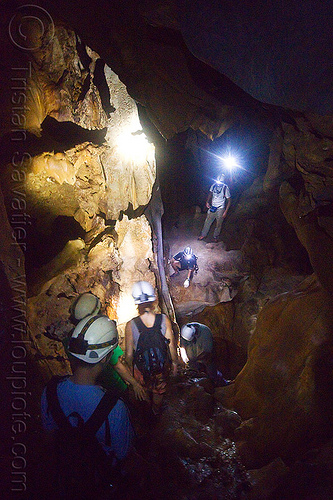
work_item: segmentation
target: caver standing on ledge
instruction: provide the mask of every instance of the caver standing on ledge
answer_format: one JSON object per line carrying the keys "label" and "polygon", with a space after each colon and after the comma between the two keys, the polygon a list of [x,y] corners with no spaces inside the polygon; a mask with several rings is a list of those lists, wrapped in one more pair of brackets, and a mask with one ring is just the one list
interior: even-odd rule
{"label": "caver standing on ledge", "polygon": [[197,258],[190,247],[186,247],[183,252],[179,252],[171,258],[171,265],[175,272],[174,275],[178,275],[180,271],[184,270],[188,270],[187,277],[184,282],[184,286],[185,288],[189,287],[191,279],[193,278],[193,274],[198,271]]}
{"label": "caver standing on ledge", "polygon": [[178,365],[178,360],[175,341],[170,320],[163,314],[154,314],[154,303],[156,299],[155,293],[151,284],[145,281],[141,281],[134,284],[132,290],[132,294],[135,304],[137,304],[139,315],[126,324],[125,333],[125,358],[128,365],[133,372],[135,377],[147,390],[151,398],[152,411],[156,416],[160,413],[170,371],[173,376],[177,375]]}
{"label": "caver standing on ledge", "polygon": [[197,322],[186,323],[181,329],[180,344],[181,356],[188,369],[197,372],[204,373],[214,382],[215,386],[223,386],[227,385],[231,382],[223,378],[222,374],[216,367],[214,360],[214,345],[212,332],[209,327]]}
{"label": "caver standing on ledge", "polygon": [[[127,390],[127,384],[132,386],[136,399],[143,400],[147,399],[147,393],[140,383],[132,376],[128,368],[120,359],[124,353],[120,346],[118,345],[113,349],[112,354],[109,358],[109,361],[99,375],[97,382],[103,387],[107,389],[113,389],[122,392]],[[89,316],[96,316],[99,314],[101,307],[101,302],[95,295],[90,292],[87,292],[80,295],[74,302],[71,308],[71,317],[73,322],[75,323]],[[63,342],[67,352],[68,350],[68,342]]]}
{"label": "caver standing on ledge", "polygon": [[229,188],[224,182],[225,176],[224,174],[220,174],[217,178],[216,182],[211,186],[206,203],[208,210],[204,225],[201,234],[197,239],[202,240],[207,236],[213,221],[216,220],[216,226],[213,233],[214,241],[217,242],[221,230],[222,224],[228,212],[231,202],[231,196]]}

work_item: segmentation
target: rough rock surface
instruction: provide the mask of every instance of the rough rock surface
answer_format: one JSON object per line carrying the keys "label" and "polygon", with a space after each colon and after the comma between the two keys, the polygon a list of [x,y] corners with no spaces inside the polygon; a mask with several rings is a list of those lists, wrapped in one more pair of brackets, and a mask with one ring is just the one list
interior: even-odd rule
{"label": "rough rock surface", "polygon": [[292,290],[302,282],[310,269],[299,265],[299,260],[302,256],[302,248],[279,212],[276,195],[265,194],[263,190],[263,179],[256,179],[232,205],[224,222],[218,243],[211,242],[213,228],[205,240],[201,241],[196,240],[206,217],[197,209],[183,215],[165,236],[170,257],[190,245],[198,259],[199,272],[194,277],[189,288],[183,288],[186,271],[182,271],[178,276],[172,276],[173,272],[170,265],[169,285],[178,321],[180,325],[190,321],[198,321],[208,325],[212,331],[215,341],[220,368],[227,378],[234,378],[245,363],[249,340],[255,329],[258,314],[267,302],[282,293]]}
{"label": "rough rock surface", "polygon": [[[75,43],[74,31],[60,27],[61,37],[57,30],[53,39],[47,44],[47,48],[34,53],[34,57],[43,59],[43,64],[33,63],[34,72],[31,78],[38,81],[40,87],[45,79],[56,79],[66,68],[67,96],[59,103],[60,115],[55,116],[61,121],[70,120],[80,125],[76,145],[71,148],[56,152],[52,149],[35,156],[25,153],[20,161],[11,161],[3,175],[2,185],[5,192],[8,211],[10,206],[13,186],[13,170],[18,166],[20,179],[20,188],[24,191],[29,214],[36,219],[39,227],[47,231],[56,217],[61,216],[74,217],[86,232],[92,228],[96,214],[103,214],[106,220],[117,220],[121,212],[127,210],[130,205],[135,210],[140,206],[148,205],[156,175],[154,146],[149,144],[142,131],[135,102],[128,94],[126,88],[114,72],[105,66],[105,82],[108,86],[113,111],[109,118],[105,116],[103,123],[96,124],[90,113],[83,113],[77,106],[78,95],[75,91],[76,81],[74,77],[80,70],[80,62]],[[26,130],[36,132],[36,127],[30,123],[37,121],[42,122],[46,115],[53,116],[50,110],[39,111],[36,106],[49,106],[52,99],[49,94],[43,93],[43,100],[30,92],[28,97],[33,100],[34,106],[27,106],[25,124]],[[85,137],[84,129],[97,128],[106,127],[105,143],[99,145],[79,139]],[[94,103],[100,113],[105,115],[101,100],[97,99]],[[60,52],[58,68],[53,58],[54,49]],[[94,53],[92,61],[91,76],[92,77],[98,55]],[[26,84],[29,90],[33,85],[29,79]],[[74,118],[77,111],[80,120]],[[45,148],[51,147],[46,141]],[[87,105],[87,110],[91,111],[91,106]],[[99,96],[98,88],[94,92]],[[41,113],[42,119],[38,118]]]}
{"label": "rough rock surface", "polygon": [[[27,272],[29,298],[27,315],[31,337],[31,351],[46,378],[52,373],[67,374],[70,368],[59,339],[67,335],[72,327],[69,322],[69,305],[80,292],[91,290],[99,296],[108,314],[121,324],[129,320],[135,309],[129,292],[133,282],[143,277],[155,284],[151,231],[146,218],[135,211],[149,203],[156,174],[154,146],[146,140],[140,123],[136,104],[118,77],[99,57],[96,53],[81,43],[73,30],[61,23],[49,26],[42,37],[38,23],[32,22],[27,27],[27,43],[37,44],[32,52],[27,51],[29,71],[24,82],[26,105],[22,110],[22,120],[16,125],[21,129],[23,141],[17,144],[19,151],[14,153],[10,163],[1,171],[2,185],[8,218],[15,228],[12,244],[16,240],[29,257]],[[13,246],[13,255],[24,265],[18,246]],[[27,131],[39,137],[32,142],[27,142]],[[88,134],[93,129],[104,129],[104,135]],[[130,220],[123,213],[129,209],[137,217]],[[67,227],[63,227],[64,235],[60,236],[62,221],[67,221]],[[21,227],[17,226],[17,214],[22,216]]]}
{"label": "rough rock surface", "polygon": [[332,330],[333,318],[329,297],[314,277],[310,277],[293,291],[279,295],[267,303],[260,312],[255,331],[250,340],[248,352],[248,361],[236,379],[235,384],[225,391],[217,389],[225,405],[238,411],[243,419],[252,419],[252,424],[248,429],[243,450],[244,456],[248,462],[254,464],[280,456],[285,459],[297,456],[305,448],[318,445],[329,433],[332,425],[331,412],[330,387],[332,382],[331,364]]}
{"label": "rough rock surface", "polygon": [[69,335],[74,326],[70,318],[70,306],[79,294],[90,291],[100,298],[105,313],[117,322],[120,341],[122,345],[125,324],[137,313],[131,294],[132,282],[143,277],[155,287],[155,276],[150,268],[153,258],[150,237],[149,224],[144,216],[129,221],[125,215],[123,220],[117,222],[114,236],[105,234],[99,242],[91,248],[81,240],[75,240],[68,243],[63,251],[52,261],[38,270],[34,281],[30,283],[30,296],[27,306],[27,314],[32,342],[32,352],[34,361],[38,363],[45,379],[49,378],[50,374],[64,375],[71,372],[68,360],[61,341]]}
{"label": "rough rock surface", "polygon": [[215,305],[221,302],[230,302],[237,292],[237,284],[246,276],[248,264],[240,250],[226,250],[223,241],[216,243],[208,243],[197,240],[206,215],[200,213],[200,207],[196,207],[195,212],[183,215],[167,236],[169,259],[189,245],[198,258],[197,262],[199,269],[194,275],[189,288],[185,289],[183,284],[188,272],[183,271],[177,276],[173,276],[174,271],[170,265],[169,271],[170,279],[170,291],[174,304],[176,313],[179,318],[186,317],[190,318],[201,311],[207,306]]}

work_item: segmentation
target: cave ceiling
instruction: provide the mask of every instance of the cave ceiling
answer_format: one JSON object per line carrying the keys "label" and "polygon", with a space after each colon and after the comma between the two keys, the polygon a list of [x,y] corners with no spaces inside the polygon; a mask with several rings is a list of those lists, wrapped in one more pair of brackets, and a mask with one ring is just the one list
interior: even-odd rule
{"label": "cave ceiling", "polygon": [[[88,1],[77,3],[61,0],[56,3],[44,0],[37,6],[48,31],[38,24],[29,36],[24,31],[25,2],[7,2],[3,4],[3,24],[10,29],[2,33],[4,52],[3,69],[10,71],[13,61],[24,66],[27,55],[38,74],[35,102],[41,102],[36,112],[29,111],[33,119],[25,126],[31,133],[24,145],[33,154],[41,154],[46,141],[34,141],[33,137],[52,130],[51,118],[61,122],[72,122],[102,136],[91,139],[101,144],[105,133],[105,114],[96,102],[103,99],[101,86],[98,96],[90,96],[92,115],[87,121],[84,106],[77,96],[76,112],[65,103],[70,91],[72,98],[85,92],[84,68],[78,75],[66,72],[66,53],[49,55],[47,36],[52,36],[53,18],[59,32],[66,33],[72,44],[90,46],[116,74],[140,108],[142,116],[146,117],[166,140],[191,128],[202,132],[210,139],[216,139],[239,123],[265,128],[270,134],[270,151],[263,189],[278,188],[281,182],[297,174],[302,184],[302,196],[290,194],[288,203],[284,197],[283,209],[295,217],[287,216],[288,221],[300,236],[299,219],[310,213],[314,214],[319,234],[332,233],[330,218],[318,216],[322,206],[330,205],[333,191],[332,168],[333,149],[332,102],[331,53],[328,21],[331,5],[306,1],[300,7],[298,3],[244,2],[239,6],[231,2],[177,1]],[[5,75],[1,88],[3,101],[1,127],[5,137],[11,127],[10,100],[11,88]],[[313,249],[307,237],[301,241],[308,250],[313,267],[320,272],[321,258],[312,257]],[[2,142],[2,154],[12,158],[17,144]],[[47,150],[56,151],[55,144],[50,143]],[[79,38],[67,34],[72,28]],[[80,55],[83,68],[84,57]]]}
{"label": "cave ceiling", "polygon": [[[233,2],[209,2],[202,0],[176,2],[169,0],[154,2],[150,0],[140,2],[126,1],[60,1],[56,3],[45,0],[38,4],[53,16],[71,26],[87,45],[93,47],[126,85],[131,96],[144,106],[150,117],[165,138],[189,127],[200,128],[213,137],[223,132],[237,116],[238,112],[267,115],[269,105],[329,116],[333,109],[331,32],[329,23],[332,7],[329,2],[316,3],[312,1],[301,2],[242,2],[240,6]],[[8,7],[8,14],[4,19],[11,18],[14,5],[23,6],[25,2],[5,2],[3,8]],[[10,63],[13,48],[4,40],[5,51]],[[237,106],[231,112],[229,106]]]}

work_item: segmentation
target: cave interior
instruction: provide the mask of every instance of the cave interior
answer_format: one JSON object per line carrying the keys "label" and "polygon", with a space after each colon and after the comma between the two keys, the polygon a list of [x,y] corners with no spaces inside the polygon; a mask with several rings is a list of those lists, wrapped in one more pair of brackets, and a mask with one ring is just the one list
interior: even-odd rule
{"label": "cave interior", "polygon": [[[198,500],[210,499],[325,500],[333,496],[333,393],[333,311],[331,305],[333,289],[333,107],[331,31],[332,5],[311,0],[282,2],[225,2],[158,0],[101,0],[80,2],[40,0],[37,6],[9,0],[1,5],[3,59],[1,75],[1,195],[0,298],[1,316],[0,345],[3,359],[0,382],[3,396],[2,457],[6,490],[21,498],[53,498],[44,479],[48,475],[40,463],[44,447],[39,402],[44,385],[53,376],[65,376],[73,373],[62,342],[73,331],[69,308],[79,294],[90,291],[100,299],[109,317],[117,322],[120,346],[124,347],[124,326],[136,313],[130,290],[139,279],[152,283],[158,295],[158,310],[170,316],[176,341],[181,327],[191,320],[206,324],[213,332],[217,367],[232,384],[215,388],[207,377],[187,375],[183,365],[168,387],[165,410],[156,426],[149,426],[133,402],[133,422],[139,437],[136,451],[145,458],[133,477],[142,476],[140,488],[130,484],[124,498]],[[216,242],[213,238],[213,226],[204,241],[197,240],[206,217],[206,193],[222,171],[231,192],[231,205]],[[189,245],[197,257],[199,269],[186,289],[183,275],[172,276],[171,257]],[[229,168],[223,159],[235,155],[235,166]]]}

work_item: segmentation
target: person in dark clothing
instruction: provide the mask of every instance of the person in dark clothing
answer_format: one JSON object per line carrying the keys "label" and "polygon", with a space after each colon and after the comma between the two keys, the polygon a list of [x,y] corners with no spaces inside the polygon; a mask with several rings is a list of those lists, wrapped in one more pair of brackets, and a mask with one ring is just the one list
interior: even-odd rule
{"label": "person in dark clothing", "polygon": [[179,252],[174,256],[172,257],[171,261],[171,265],[175,272],[175,275],[178,275],[180,271],[184,270],[188,270],[187,277],[184,282],[184,287],[186,288],[190,286],[190,282],[193,277],[194,272],[198,270],[197,262],[197,258],[190,247],[186,247],[183,252]]}
{"label": "person in dark clothing", "polygon": [[214,348],[213,336],[209,327],[197,322],[186,323],[181,329],[180,342],[180,349],[182,358],[185,363],[187,368],[196,372],[204,373],[213,381],[216,386],[222,386],[227,385],[231,382],[225,379],[215,365],[213,354]]}

